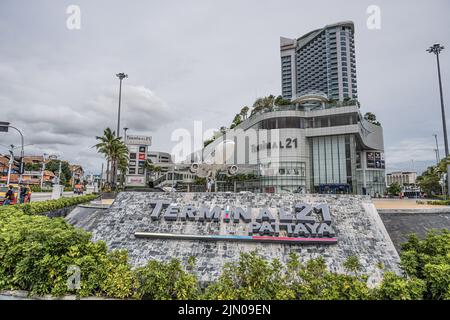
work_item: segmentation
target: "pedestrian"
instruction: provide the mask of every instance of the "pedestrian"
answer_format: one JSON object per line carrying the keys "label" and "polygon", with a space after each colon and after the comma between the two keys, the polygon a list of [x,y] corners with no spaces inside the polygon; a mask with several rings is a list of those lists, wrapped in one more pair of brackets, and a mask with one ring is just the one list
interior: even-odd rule
{"label": "pedestrian", "polygon": [[19,191],[20,203],[25,203],[27,193],[27,189],[25,185],[21,184],[20,187]]}
{"label": "pedestrian", "polygon": [[31,202],[31,196],[32,192],[31,191],[31,187],[28,185],[26,185],[27,192],[26,197],[25,199],[26,203]]}
{"label": "pedestrian", "polygon": [[9,205],[14,203],[15,198],[14,193],[14,189],[12,185],[10,185],[8,190],[5,195],[5,199],[3,203],[3,205]]}

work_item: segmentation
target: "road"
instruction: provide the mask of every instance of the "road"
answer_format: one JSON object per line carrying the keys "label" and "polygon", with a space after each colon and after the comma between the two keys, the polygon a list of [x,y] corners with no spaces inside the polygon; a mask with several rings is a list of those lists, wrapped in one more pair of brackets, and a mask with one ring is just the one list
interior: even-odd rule
{"label": "road", "polygon": [[[41,201],[50,200],[51,198],[51,192],[33,192],[31,196],[31,201],[33,202],[37,202]],[[68,191],[70,192],[63,192],[63,197],[73,197],[74,195],[73,191]]]}

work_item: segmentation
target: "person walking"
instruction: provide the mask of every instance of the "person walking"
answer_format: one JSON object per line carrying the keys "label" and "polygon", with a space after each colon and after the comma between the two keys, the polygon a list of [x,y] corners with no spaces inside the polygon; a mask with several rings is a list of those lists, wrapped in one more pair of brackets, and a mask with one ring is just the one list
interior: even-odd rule
{"label": "person walking", "polygon": [[8,190],[5,195],[5,199],[3,203],[3,205],[7,205],[14,204],[15,197],[14,194],[14,189],[12,185],[10,185]]}
{"label": "person walking", "polygon": [[28,203],[31,202],[31,197],[32,191],[31,193],[31,188],[28,184],[26,187],[27,188],[27,192],[25,200],[27,204]]}
{"label": "person walking", "polygon": [[20,199],[20,203],[25,203],[26,199],[27,191],[27,189],[25,185],[20,185],[19,194]]}

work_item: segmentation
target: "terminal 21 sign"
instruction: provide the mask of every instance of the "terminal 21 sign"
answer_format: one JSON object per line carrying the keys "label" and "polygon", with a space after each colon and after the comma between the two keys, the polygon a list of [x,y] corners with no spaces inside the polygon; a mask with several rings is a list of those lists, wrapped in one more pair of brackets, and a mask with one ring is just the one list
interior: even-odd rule
{"label": "terminal 21 sign", "polygon": [[[306,203],[296,203],[290,211],[283,208],[277,208],[275,216],[273,210],[266,207],[256,209],[226,206],[224,209],[218,206],[210,207],[205,206],[195,207],[190,205],[180,206],[169,201],[158,200],[150,203],[151,209],[150,217],[153,222],[163,220],[167,222],[184,221],[191,221],[201,224],[207,222],[234,224],[246,223],[247,234],[243,235],[227,234],[183,234],[144,232],[135,232],[135,236],[139,238],[147,238],[189,240],[232,241],[244,241],[298,243],[333,244],[337,243],[332,223],[328,205],[324,204],[311,205]],[[252,210],[257,212],[256,217],[252,217]]]}

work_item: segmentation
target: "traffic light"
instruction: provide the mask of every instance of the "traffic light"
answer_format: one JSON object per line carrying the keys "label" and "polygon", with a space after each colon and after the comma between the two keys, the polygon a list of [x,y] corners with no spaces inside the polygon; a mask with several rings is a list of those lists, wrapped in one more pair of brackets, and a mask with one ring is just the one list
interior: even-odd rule
{"label": "traffic light", "polygon": [[8,122],[4,122],[0,121],[0,132],[8,132],[9,125],[10,123]]}
{"label": "traffic light", "polygon": [[19,174],[23,174],[24,172],[24,166],[21,166],[21,162],[22,158],[20,157],[15,157],[13,163],[13,167],[17,168],[14,170]]}

